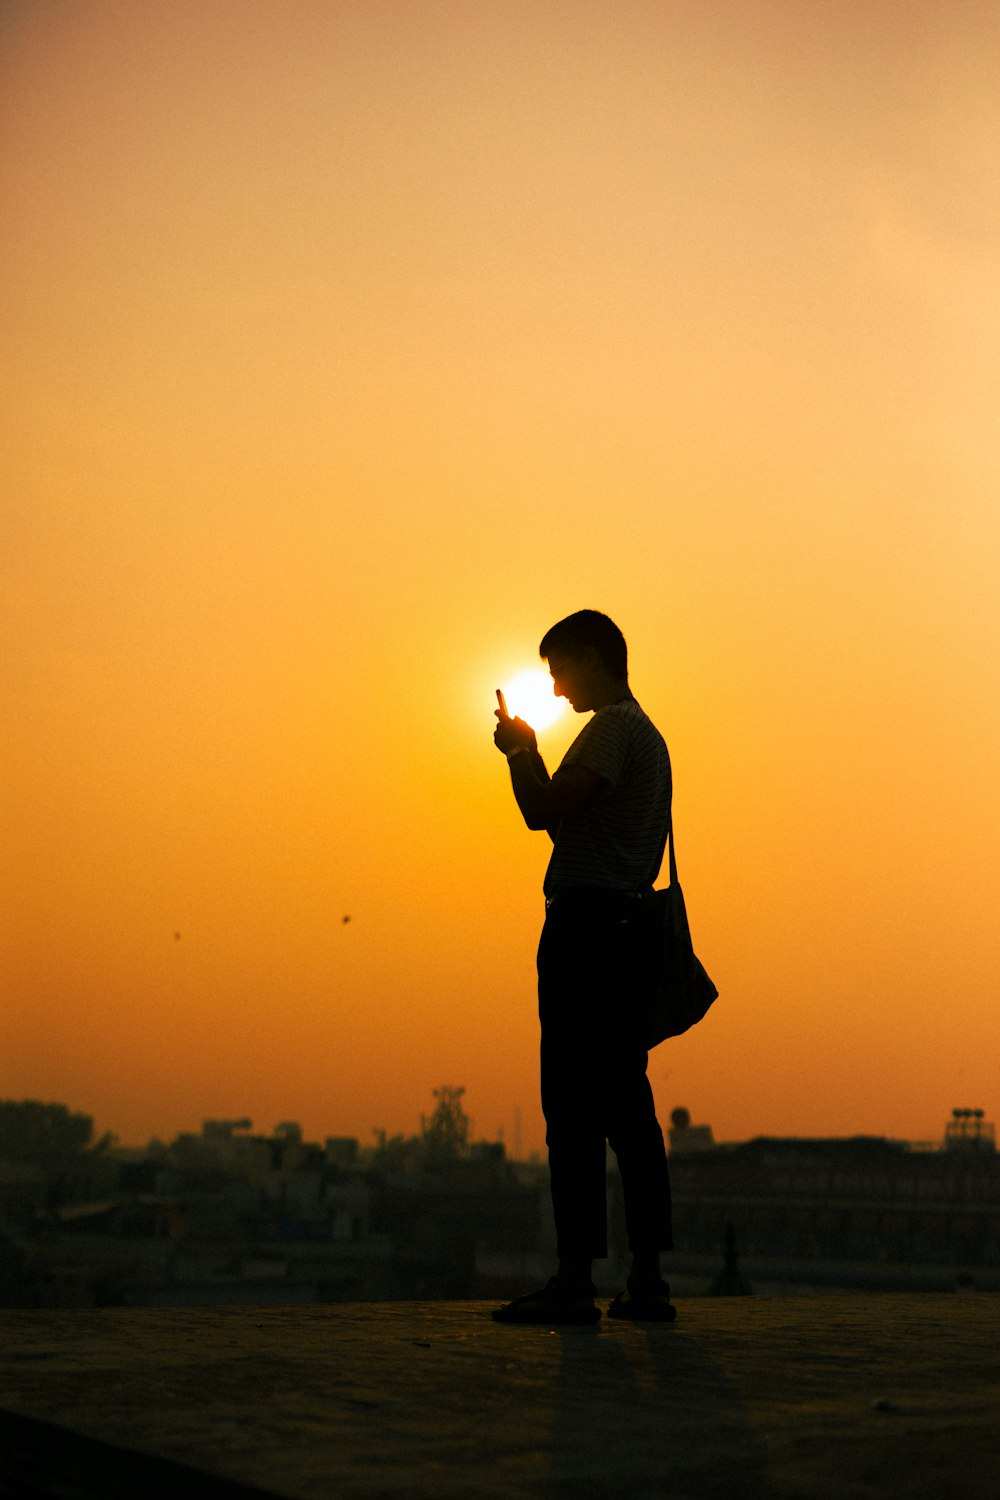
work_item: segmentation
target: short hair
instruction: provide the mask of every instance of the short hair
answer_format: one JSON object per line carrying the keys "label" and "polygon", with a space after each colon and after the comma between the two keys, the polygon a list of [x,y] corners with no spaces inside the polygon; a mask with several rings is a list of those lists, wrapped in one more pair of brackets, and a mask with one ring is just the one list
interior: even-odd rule
{"label": "short hair", "polygon": [[556,651],[575,656],[591,645],[597,651],[605,668],[617,677],[628,678],[626,641],[621,631],[608,616],[593,610],[581,610],[560,621],[548,630],[540,643],[539,655],[546,660]]}

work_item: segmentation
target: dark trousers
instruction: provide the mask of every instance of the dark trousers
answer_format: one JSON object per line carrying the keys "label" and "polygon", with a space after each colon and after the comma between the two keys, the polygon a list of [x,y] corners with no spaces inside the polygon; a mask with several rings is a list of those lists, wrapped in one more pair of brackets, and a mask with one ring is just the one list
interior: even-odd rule
{"label": "dark trousers", "polygon": [[607,892],[580,889],[559,896],[547,912],[538,952],[539,1004],[541,1027],[541,1088],[559,1258],[590,1259],[607,1257],[606,1141],[614,1150],[622,1181],[629,1246],[634,1253],[672,1248],[670,1181],[664,1144],[646,1071],[648,1057],[642,1041],[642,1022],[648,988],[650,934],[643,902]]}

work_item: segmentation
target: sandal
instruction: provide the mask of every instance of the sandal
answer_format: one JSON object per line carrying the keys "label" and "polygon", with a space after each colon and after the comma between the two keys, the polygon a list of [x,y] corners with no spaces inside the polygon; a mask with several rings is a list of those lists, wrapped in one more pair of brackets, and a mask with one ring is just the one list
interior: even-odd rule
{"label": "sandal", "polygon": [[491,1316],[496,1322],[550,1326],[561,1325],[592,1325],[601,1318],[601,1310],[595,1304],[596,1288],[590,1283],[570,1288],[563,1286],[553,1276],[544,1287],[534,1292],[520,1296],[492,1312]]}
{"label": "sandal", "polygon": [[616,1295],[608,1309],[608,1316],[616,1319],[657,1322],[674,1322],[677,1315],[676,1307],[670,1302],[669,1286],[664,1280],[642,1286],[633,1286],[629,1283],[623,1291]]}

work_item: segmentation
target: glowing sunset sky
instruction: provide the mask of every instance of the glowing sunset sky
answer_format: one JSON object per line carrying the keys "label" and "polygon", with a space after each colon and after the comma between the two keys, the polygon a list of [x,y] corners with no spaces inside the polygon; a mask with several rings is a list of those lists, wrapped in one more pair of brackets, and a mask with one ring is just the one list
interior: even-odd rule
{"label": "glowing sunset sky", "polygon": [[[2,259],[4,866],[0,1097],[62,1100],[133,1143],[197,1127],[206,1115],[300,1120],[310,1137],[414,1129],[440,1083],[465,1084],[477,1134],[540,1146],[533,970],[547,842],[522,828],[492,736],[495,687],[532,664],[544,629],[578,607],[605,609],[629,638],[633,690],[666,734],[674,762],[679,861],[699,949],[722,994],[706,1025],[654,1054],[650,1070],[663,1112],[682,1103],[726,1140],[762,1133],[937,1135],[954,1104],[997,1110],[1000,662],[1000,30],[993,2],[724,0],[168,0],[9,0],[0,10],[0,204]],[[541,738],[553,761],[581,722],[568,716]]]}

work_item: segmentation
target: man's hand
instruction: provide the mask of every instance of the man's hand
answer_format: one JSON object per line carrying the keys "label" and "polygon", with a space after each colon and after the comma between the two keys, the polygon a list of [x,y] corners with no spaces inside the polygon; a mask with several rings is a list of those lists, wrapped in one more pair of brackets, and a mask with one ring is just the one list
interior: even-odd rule
{"label": "man's hand", "polygon": [[494,712],[498,721],[494,736],[494,743],[501,752],[506,755],[516,748],[524,748],[534,752],[538,747],[534,729],[523,720],[506,716],[499,709]]}

